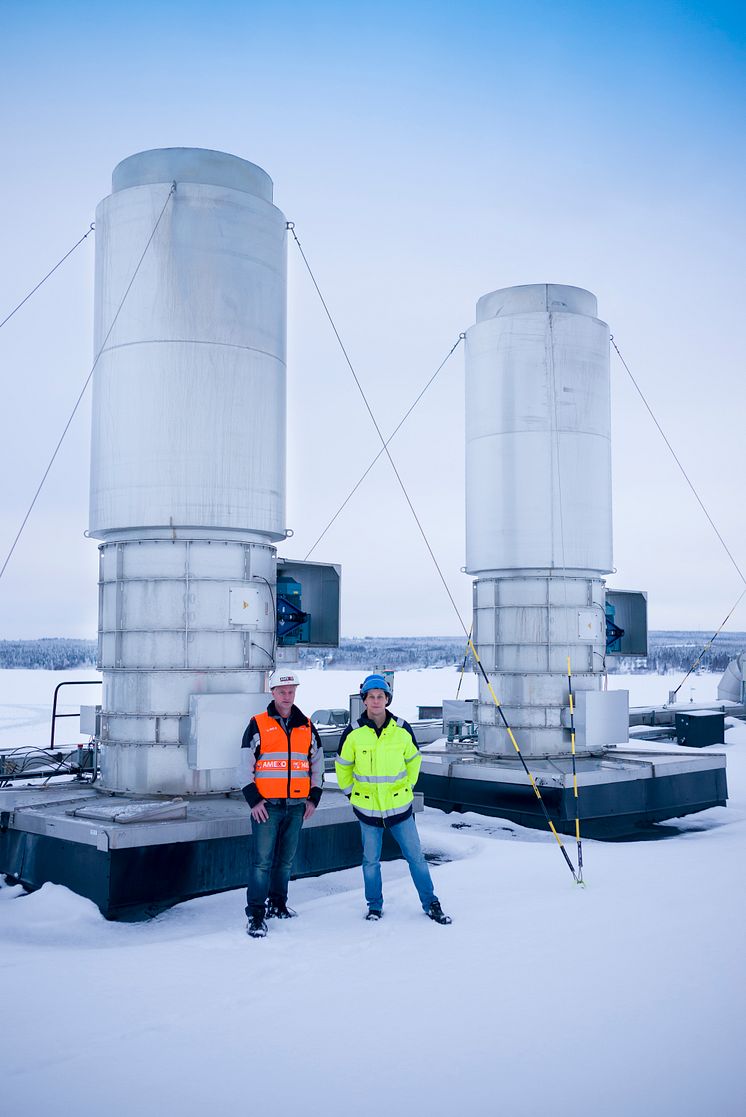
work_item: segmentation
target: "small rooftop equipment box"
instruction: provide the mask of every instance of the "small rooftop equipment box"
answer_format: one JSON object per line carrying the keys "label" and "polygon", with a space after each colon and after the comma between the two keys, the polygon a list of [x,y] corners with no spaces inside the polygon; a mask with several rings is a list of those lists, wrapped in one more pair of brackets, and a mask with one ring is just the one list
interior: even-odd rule
{"label": "small rooftop equipment box", "polygon": [[724,744],[724,714],[707,711],[693,711],[689,713],[675,713],[675,724],[677,743],[682,746],[699,748],[714,744]]}

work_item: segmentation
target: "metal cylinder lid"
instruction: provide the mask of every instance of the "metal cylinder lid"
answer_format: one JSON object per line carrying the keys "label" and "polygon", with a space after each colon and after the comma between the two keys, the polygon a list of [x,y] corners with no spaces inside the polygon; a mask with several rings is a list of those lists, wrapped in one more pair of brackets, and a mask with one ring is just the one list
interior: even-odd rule
{"label": "metal cylinder lid", "polygon": [[238,190],[272,202],[273,196],[273,184],[269,175],[260,167],[248,161],[227,153],[206,149],[182,148],[164,148],[140,152],[121,161],[114,169],[112,175],[112,193],[133,187],[158,183],[187,182],[223,187]]}
{"label": "metal cylinder lid", "polygon": [[554,284],[531,284],[500,289],[486,294],[478,300],[476,310],[476,319],[478,323],[494,317],[536,312],[565,312],[597,317],[597,299],[591,292],[574,286]]}

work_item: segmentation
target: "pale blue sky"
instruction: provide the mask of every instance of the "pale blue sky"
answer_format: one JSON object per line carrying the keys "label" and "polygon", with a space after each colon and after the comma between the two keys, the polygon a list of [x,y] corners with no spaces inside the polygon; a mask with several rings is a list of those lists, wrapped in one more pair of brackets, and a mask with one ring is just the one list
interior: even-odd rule
{"label": "pale blue sky", "polygon": [[[588,287],[742,567],[746,569],[746,531],[740,511],[743,490],[744,114],[746,19],[741,5],[674,3],[528,3],[394,4],[0,3],[0,136],[3,154],[0,319],[86,228],[120,158],[154,146],[200,146],[225,150],[259,163],[274,179],[276,204],[293,220],[383,428],[391,429],[457,336],[473,322],[476,299],[491,289],[526,282],[563,282]],[[648,589],[653,627],[716,627],[739,593],[739,581],[613,358],[615,585]],[[91,362],[92,239],[0,333],[4,401],[0,445],[3,492],[0,547],[3,557]],[[288,524],[296,534],[286,553],[301,558],[377,448],[376,439],[296,253],[290,245]],[[343,633],[455,633],[459,628],[392,477],[382,460],[313,557],[343,563]],[[87,523],[89,417],[82,408],[0,589],[0,637],[95,633],[96,547],[81,537]],[[470,581],[463,576],[463,362],[457,354],[392,447],[465,618],[470,613]],[[371,552],[360,526],[366,503],[385,499],[392,547]],[[729,627],[746,628],[744,604]]]}

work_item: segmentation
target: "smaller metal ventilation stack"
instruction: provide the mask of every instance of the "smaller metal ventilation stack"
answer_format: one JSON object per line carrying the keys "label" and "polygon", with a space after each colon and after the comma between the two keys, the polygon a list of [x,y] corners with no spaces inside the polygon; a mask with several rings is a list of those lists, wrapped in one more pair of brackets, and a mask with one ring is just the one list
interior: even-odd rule
{"label": "smaller metal ventilation stack", "polygon": [[[477,723],[478,744],[439,743],[424,751],[419,787],[428,805],[501,817],[544,829],[543,803],[558,831],[574,832],[577,811],[584,835],[598,837],[625,835],[644,825],[726,803],[725,757],[682,755],[680,748],[630,744],[627,691],[602,689],[607,633],[605,575],[612,570],[611,447],[609,329],[597,316],[596,297],[586,290],[566,285],[535,284],[492,291],[477,302],[476,324],[468,330],[466,344],[466,570],[474,576],[473,641],[502,710],[498,709],[480,673],[476,718],[469,703],[460,703],[462,718]],[[644,599],[644,594],[616,592],[611,603],[613,636],[632,630],[632,599]],[[572,754],[568,657],[574,696],[575,758]],[[501,715],[501,710],[521,751],[519,758]]]}
{"label": "smaller metal ventilation stack", "polygon": [[[596,299],[590,292],[569,286],[538,284],[494,291],[478,300],[476,323],[466,334],[466,568],[474,576],[474,642],[507,718],[525,755],[556,755],[569,751],[567,659],[569,655],[576,693],[601,691],[605,647],[604,576],[612,567],[609,330],[597,317]],[[515,752],[486,686],[481,678],[478,714],[481,753],[508,756]]]}

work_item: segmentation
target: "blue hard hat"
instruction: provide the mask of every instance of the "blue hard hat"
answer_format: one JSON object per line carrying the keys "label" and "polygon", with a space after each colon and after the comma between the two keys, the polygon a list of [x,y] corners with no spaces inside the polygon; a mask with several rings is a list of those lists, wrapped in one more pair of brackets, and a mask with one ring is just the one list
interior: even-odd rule
{"label": "blue hard hat", "polygon": [[392,691],[390,686],[385,677],[381,674],[376,673],[367,676],[360,686],[360,696],[363,700],[367,693],[374,689],[381,689],[386,695],[389,702],[392,697]]}

